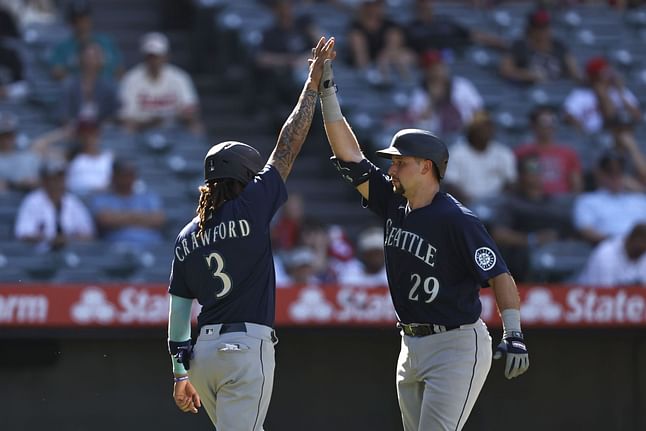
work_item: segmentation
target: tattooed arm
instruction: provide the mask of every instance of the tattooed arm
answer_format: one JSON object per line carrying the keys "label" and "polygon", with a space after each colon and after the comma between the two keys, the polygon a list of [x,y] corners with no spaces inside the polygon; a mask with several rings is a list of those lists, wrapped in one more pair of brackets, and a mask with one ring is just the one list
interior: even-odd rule
{"label": "tattooed arm", "polygon": [[276,146],[268,162],[278,170],[282,178],[286,180],[292,168],[293,163],[303,144],[310,128],[317,100],[319,85],[322,73],[324,60],[334,55],[334,39],[332,38],[326,42],[325,38],[321,38],[316,46],[312,51],[312,57],[309,61],[310,65],[309,75],[303,89],[298,102],[281,129]]}
{"label": "tattooed arm", "polygon": [[277,144],[269,160],[269,164],[273,165],[279,172],[284,181],[286,180],[292,168],[293,163],[303,144],[310,128],[317,100],[317,90],[308,82],[303,90],[296,106],[284,124],[278,138]]}

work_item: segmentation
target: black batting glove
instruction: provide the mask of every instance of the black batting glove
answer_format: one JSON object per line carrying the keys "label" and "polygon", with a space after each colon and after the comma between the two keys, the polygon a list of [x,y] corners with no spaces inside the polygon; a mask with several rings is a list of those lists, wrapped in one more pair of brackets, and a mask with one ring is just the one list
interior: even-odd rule
{"label": "black batting glove", "polygon": [[497,347],[493,357],[496,360],[506,356],[505,375],[506,379],[511,379],[525,373],[529,367],[529,358],[523,335],[521,332],[513,331],[513,332],[503,334],[503,338]]}

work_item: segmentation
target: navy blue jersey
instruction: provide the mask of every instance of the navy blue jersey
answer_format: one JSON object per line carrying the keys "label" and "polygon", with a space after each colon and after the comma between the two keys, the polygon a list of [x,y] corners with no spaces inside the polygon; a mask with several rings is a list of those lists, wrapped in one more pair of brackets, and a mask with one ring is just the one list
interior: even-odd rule
{"label": "navy blue jersey", "polygon": [[374,169],[370,176],[368,207],[385,221],[384,239],[386,268],[391,295],[399,319],[404,323],[429,323],[450,326],[472,323],[478,319],[482,308],[479,297],[479,288],[488,286],[488,279],[509,271],[494,242],[479,219],[448,193],[438,193],[429,205],[411,211],[404,196],[394,192],[392,182],[378,169]]}
{"label": "navy blue jersey", "polygon": [[175,245],[169,291],[170,294],[191,299],[196,298],[203,307],[198,319],[198,326],[220,323],[247,322],[273,326],[275,317],[275,275],[270,237],[270,222],[277,210],[288,199],[284,183],[278,172],[273,166],[268,165],[245,188],[238,197],[223,204],[206,223],[204,235],[199,235],[198,217],[194,219],[185,226],[178,236]]}

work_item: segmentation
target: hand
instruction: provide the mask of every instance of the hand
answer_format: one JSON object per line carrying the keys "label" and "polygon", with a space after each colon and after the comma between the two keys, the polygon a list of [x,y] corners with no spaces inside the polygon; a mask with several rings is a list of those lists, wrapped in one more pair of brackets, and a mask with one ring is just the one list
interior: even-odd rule
{"label": "hand", "polygon": [[178,382],[174,382],[173,397],[178,408],[184,412],[188,412],[197,413],[200,406],[201,408],[201,401],[197,392],[188,380]]}
{"label": "hand", "polygon": [[334,50],[335,40],[333,37],[326,41],[325,37],[322,37],[319,41],[316,47],[312,49],[312,56],[308,61],[310,65],[309,68],[309,74],[308,79],[310,88],[318,92],[321,79],[323,72],[323,67],[326,60],[333,60],[336,56],[336,51]]}
{"label": "hand", "polygon": [[522,333],[518,332],[513,332],[510,334],[504,334],[503,338],[497,347],[493,357],[496,360],[506,356],[505,375],[506,379],[511,379],[525,373],[529,367],[529,360],[527,348],[524,342]]}

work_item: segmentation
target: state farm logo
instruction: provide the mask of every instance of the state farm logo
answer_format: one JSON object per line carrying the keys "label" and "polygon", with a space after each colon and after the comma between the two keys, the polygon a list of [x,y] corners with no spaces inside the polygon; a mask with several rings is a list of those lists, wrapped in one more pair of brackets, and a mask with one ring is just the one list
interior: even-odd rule
{"label": "state farm logo", "polygon": [[43,323],[47,321],[49,309],[49,299],[44,295],[12,294],[0,295],[0,323],[17,324],[26,324]]}
{"label": "state farm logo", "polygon": [[298,298],[289,308],[289,315],[296,321],[303,321],[312,320],[323,321],[330,320],[333,313],[333,307],[326,299],[321,289],[315,286],[310,286],[302,289]]}
{"label": "state farm logo", "polygon": [[[120,289],[115,301],[111,300],[106,290],[96,287],[88,287],[81,291],[79,300],[70,307],[70,317],[74,322],[82,325],[93,324],[109,325],[114,324],[158,324],[168,322],[169,295],[156,293],[146,288],[127,287]],[[196,316],[199,312],[199,307],[194,307],[192,315]]]}
{"label": "state farm logo", "polygon": [[646,300],[642,294],[629,294],[621,290],[607,291],[603,289],[588,289],[580,288],[569,290],[566,298],[567,310],[565,321],[572,323],[596,323],[600,324],[609,323],[646,323]]}
{"label": "state farm logo", "polygon": [[82,292],[80,301],[73,305],[71,309],[71,317],[76,323],[85,324],[96,322],[106,324],[114,321],[116,313],[116,309],[111,303],[107,301],[105,293],[102,289],[96,288],[87,288]]}
{"label": "state farm logo", "polygon": [[336,295],[332,300],[328,300],[323,289],[315,286],[308,286],[301,290],[298,297],[289,307],[288,311],[291,318],[298,322],[312,321],[323,322],[345,322],[349,321],[368,322],[395,321],[396,316],[388,290],[364,288],[341,288],[336,291]]}
{"label": "state farm logo", "polygon": [[523,322],[531,323],[540,321],[552,323],[561,319],[563,311],[561,305],[554,301],[550,290],[545,288],[534,288],[529,291],[521,307],[521,316]]}

